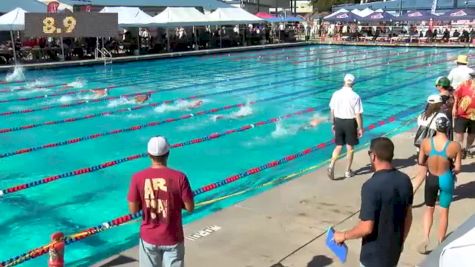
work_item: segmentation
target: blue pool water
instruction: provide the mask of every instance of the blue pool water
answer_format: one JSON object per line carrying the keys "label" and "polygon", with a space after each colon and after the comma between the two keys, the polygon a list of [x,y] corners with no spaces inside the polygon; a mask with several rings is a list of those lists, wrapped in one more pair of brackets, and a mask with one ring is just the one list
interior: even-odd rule
{"label": "blue pool water", "polygon": [[[235,108],[141,129],[8,157],[0,158],[0,190],[59,174],[144,152],[147,140],[153,135],[166,135],[172,144],[182,142],[288,114],[310,107],[317,107],[317,111],[204,142],[173,149],[170,158],[170,165],[187,173],[194,189],[198,188],[332,139],[330,124],[324,123],[311,130],[298,130],[314,116],[328,116],[328,101],[333,91],[341,86],[341,80],[346,72],[352,72],[357,78],[356,90],[362,97],[365,111],[364,124],[368,125],[399,114],[395,121],[367,132],[362,143],[378,135],[399,133],[413,126],[413,119],[419,112],[427,95],[436,92],[433,85],[436,77],[447,74],[453,64],[450,59],[462,52],[469,52],[463,49],[431,49],[331,46],[308,46],[303,47],[140,62],[102,66],[69,68],[26,72],[27,83],[0,84],[0,100],[11,100],[0,104],[0,113],[46,107],[52,107],[45,110],[0,116],[0,129],[39,124],[36,128],[0,133],[0,155],[23,149],[172,118],[234,104],[256,102],[241,109]],[[47,243],[52,232],[59,231],[71,234],[127,214],[126,195],[131,175],[149,164],[148,158],[141,158],[88,174],[71,177],[3,196],[0,200],[0,262]],[[319,164],[330,158],[331,146],[286,164],[252,175],[198,196],[195,201],[203,203],[193,215],[184,217],[186,222],[193,221],[275,185],[283,177]],[[138,223],[131,223],[99,234],[68,246],[66,257],[69,266],[87,266],[95,261],[137,244]],[[48,96],[56,93],[62,93],[113,86],[108,93],[111,97],[149,91],[153,93],[149,103],[186,98],[197,95],[201,97],[151,107],[146,104],[140,109],[52,125],[44,123],[137,106],[129,101],[119,99],[66,106],[90,98],[92,94],[85,92],[70,95]],[[43,266],[46,261],[45,256],[27,262],[23,266]],[[235,115],[235,111],[244,116],[233,119],[214,120],[216,115]],[[189,102],[203,100],[205,104],[195,109],[186,108]],[[43,96],[22,102],[16,99]],[[238,192],[245,192],[232,197],[225,197]]]}

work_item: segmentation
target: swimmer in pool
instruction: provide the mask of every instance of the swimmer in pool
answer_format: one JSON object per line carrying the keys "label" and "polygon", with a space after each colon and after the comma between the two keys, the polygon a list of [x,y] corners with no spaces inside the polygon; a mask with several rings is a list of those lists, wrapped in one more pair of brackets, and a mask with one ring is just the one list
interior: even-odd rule
{"label": "swimmer in pool", "polygon": [[234,114],[226,115],[215,115],[211,118],[215,121],[225,119],[236,119],[243,118],[249,115],[247,114],[240,114],[232,113]]}
{"label": "swimmer in pool", "polygon": [[325,119],[321,118],[313,118],[310,122],[300,127],[299,130],[307,130],[312,129],[316,127],[321,123],[325,121]]}
{"label": "swimmer in pool", "polygon": [[108,90],[107,88],[105,89],[98,89],[92,90],[90,91],[94,93],[94,97],[96,98],[100,98],[104,97],[108,95]]}
{"label": "swimmer in pool", "polygon": [[462,149],[459,143],[450,141],[446,134],[447,130],[451,126],[451,122],[445,114],[441,113],[435,117],[436,132],[435,136],[431,138],[427,138],[422,141],[418,158],[419,170],[413,186],[414,194],[425,179],[425,202],[426,208],[423,222],[424,238],[422,242],[418,247],[419,254],[427,254],[428,250],[430,232],[433,221],[433,214],[438,198],[439,212],[439,219],[438,240],[439,244],[445,240],[448,224],[449,208],[452,201],[456,178],[455,175],[460,172],[461,168]]}
{"label": "swimmer in pool", "polygon": [[144,95],[139,95],[135,96],[134,100],[136,104],[140,104],[144,103],[149,99],[151,95],[149,94],[142,94]]}
{"label": "swimmer in pool", "polygon": [[203,100],[198,100],[191,102],[187,107],[187,108],[192,109],[200,107],[204,102]]}

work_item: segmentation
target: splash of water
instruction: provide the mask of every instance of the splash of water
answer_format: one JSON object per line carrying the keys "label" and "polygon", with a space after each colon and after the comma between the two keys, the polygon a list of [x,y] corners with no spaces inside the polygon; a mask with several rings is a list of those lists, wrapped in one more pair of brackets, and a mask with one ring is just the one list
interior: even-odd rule
{"label": "splash of water", "polygon": [[46,85],[47,85],[47,81],[43,80],[38,80],[38,79],[32,82],[26,83],[26,88],[31,89],[46,89],[44,88],[40,88],[42,87]]}
{"label": "splash of water", "polygon": [[237,119],[241,118],[246,117],[253,114],[253,110],[251,106],[245,105],[247,106],[243,106],[237,111],[233,112],[228,115],[223,115],[217,114],[219,115],[213,115],[211,118],[212,121],[216,121],[222,119]]}
{"label": "splash of water", "polygon": [[24,81],[25,79],[24,70],[22,66],[17,66],[19,65],[15,66],[14,70],[12,73],[8,73],[5,78],[5,79],[7,82],[20,81]]}
{"label": "splash of water", "polygon": [[75,98],[75,97],[70,96],[68,95],[64,95],[66,96],[61,96],[58,100],[58,102],[63,103],[68,103],[76,99]]}
{"label": "splash of water", "polygon": [[230,117],[238,118],[245,117],[253,114],[253,110],[251,106],[246,105],[246,106],[241,107],[239,110],[230,114],[232,116]]}
{"label": "splash of water", "polygon": [[188,110],[190,109],[199,107],[203,101],[204,100],[195,100],[191,101],[185,100],[181,100],[177,101],[173,104],[163,104],[155,108],[154,111],[158,113],[163,113],[173,111],[184,110]]}
{"label": "splash of water", "polygon": [[288,136],[293,135],[297,132],[296,131],[295,129],[285,127],[282,122],[278,122],[275,124],[275,128],[271,135],[274,138],[282,138]]}
{"label": "splash of water", "polygon": [[115,107],[123,105],[135,104],[135,102],[134,100],[130,100],[126,98],[122,97],[121,98],[112,100],[107,104],[107,107]]}
{"label": "splash of water", "polygon": [[77,88],[82,88],[86,85],[86,81],[81,79],[76,79],[76,80],[67,84],[68,87]]}

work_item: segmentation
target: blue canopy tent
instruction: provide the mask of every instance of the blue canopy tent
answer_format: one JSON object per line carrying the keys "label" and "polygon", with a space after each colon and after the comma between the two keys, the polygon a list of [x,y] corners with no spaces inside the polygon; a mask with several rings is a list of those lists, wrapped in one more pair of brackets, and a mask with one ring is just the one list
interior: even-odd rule
{"label": "blue canopy tent", "polygon": [[375,22],[392,22],[396,17],[393,15],[387,12],[373,12],[373,13],[365,17],[363,17],[358,21],[363,22],[368,22],[366,23]]}
{"label": "blue canopy tent", "polygon": [[425,11],[421,10],[422,11],[411,11],[404,14],[398,17],[396,17],[392,20],[397,21],[428,21],[431,19],[435,20],[438,19],[439,16],[433,14],[429,11]]}
{"label": "blue canopy tent", "polygon": [[438,20],[445,21],[464,20],[471,20],[475,19],[475,9],[464,9],[460,10],[447,12],[445,14],[441,15],[436,18]]}
{"label": "blue canopy tent", "polygon": [[17,8],[20,8],[28,12],[46,12],[47,7],[46,5],[35,0],[0,0],[1,1],[0,6],[0,13],[6,13],[11,11]]}
{"label": "blue canopy tent", "polygon": [[362,19],[363,18],[351,12],[336,12],[338,13],[334,13],[325,17],[324,16],[324,20],[332,22],[354,22],[358,21]]}

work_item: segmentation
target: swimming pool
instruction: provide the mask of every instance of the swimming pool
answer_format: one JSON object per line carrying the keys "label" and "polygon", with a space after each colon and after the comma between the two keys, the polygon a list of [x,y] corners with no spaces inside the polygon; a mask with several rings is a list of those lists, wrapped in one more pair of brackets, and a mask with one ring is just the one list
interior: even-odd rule
{"label": "swimming pool", "polygon": [[[355,89],[363,99],[365,125],[373,124],[379,126],[367,132],[362,143],[377,135],[399,133],[413,126],[413,119],[420,110],[427,95],[435,92],[433,85],[436,77],[447,73],[453,64],[452,58],[466,49],[433,49],[332,46],[308,46],[302,47],[129,63],[110,66],[81,67],[26,72],[28,82],[0,84],[0,188],[5,194],[0,200],[1,215],[0,224],[0,262],[47,243],[52,232],[59,231],[71,234],[127,213],[126,195],[131,174],[149,165],[149,160],[143,157],[124,160],[89,173],[69,173],[72,171],[143,153],[148,139],[155,135],[165,135],[176,147],[171,151],[170,165],[187,173],[193,190],[332,139],[329,123],[324,123],[313,129],[301,128],[316,114],[327,116],[329,99],[333,91],[339,88],[344,74],[351,71],[357,78]],[[238,180],[197,196],[196,201],[204,204],[193,215],[184,217],[186,222],[193,221],[266,189],[270,183],[288,175],[322,163],[330,157],[332,146],[325,146],[315,152],[293,161]],[[138,224],[131,223],[99,234],[68,246],[66,252],[68,266],[86,266],[95,261],[137,244]],[[50,181],[41,185],[25,189],[17,186],[60,174],[66,174],[67,178]],[[94,99],[88,89],[109,88],[109,97]],[[135,94],[151,93],[151,99],[144,104],[136,105],[131,100]],[[47,261],[44,257],[26,262],[23,266],[41,266]],[[262,125],[258,122],[278,117],[282,118]],[[390,123],[379,125],[378,121],[396,118]],[[190,107],[200,100],[204,101],[200,107]]]}

